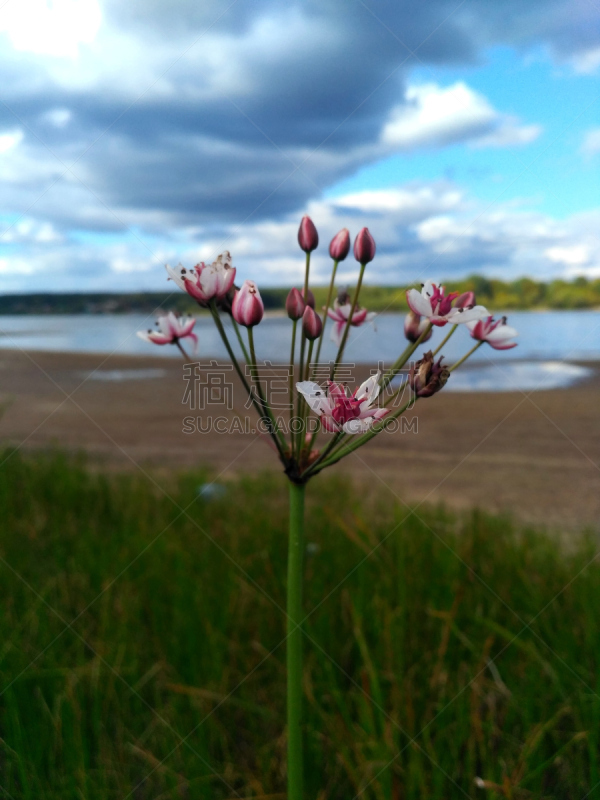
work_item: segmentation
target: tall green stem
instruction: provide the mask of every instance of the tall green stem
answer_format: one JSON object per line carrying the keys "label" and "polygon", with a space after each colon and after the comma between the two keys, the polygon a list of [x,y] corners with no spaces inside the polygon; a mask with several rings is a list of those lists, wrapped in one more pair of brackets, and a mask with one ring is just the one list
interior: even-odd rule
{"label": "tall green stem", "polygon": [[302,800],[303,796],[302,716],[302,635],[301,622],[303,618],[302,603],[302,593],[304,537],[304,510],[305,486],[290,483],[290,511],[287,592],[287,732],[288,754],[287,762],[288,800]]}
{"label": "tall green stem", "polygon": [[358,300],[360,293],[366,264],[361,264],[360,269],[359,276],[348,319],[347,320],[334,365],[330,376],[331,380],[335,380],[336,371],[343,354],[352,321],[355,311],[358,305]]}
{"label": "tall green stem", "polygon": [[450,372],[454,371],[457,368],[463,363],[480,347],[481,347],[484,342],[480,341],[469,351],[461,358],[450,367]]}
{"label": "tall green stem", "polygon": [[313,378],[315,374],[317,365],[318,365],[328,317],[328,313],[330,306],[335,283],[335,279],[339,261],[335,260],[334,259],[332,272],[325,309],[323,320],[323,325],[321,335],[319,339],[316,356],[313,369]]}
{"label": "tall green stem", "polygon": [[458,327],[458,324],[454,324],[450,330],[442,341],[433,353],[433,356],[437,355],[440,350],[441,350],[451,337],[454,333]]}

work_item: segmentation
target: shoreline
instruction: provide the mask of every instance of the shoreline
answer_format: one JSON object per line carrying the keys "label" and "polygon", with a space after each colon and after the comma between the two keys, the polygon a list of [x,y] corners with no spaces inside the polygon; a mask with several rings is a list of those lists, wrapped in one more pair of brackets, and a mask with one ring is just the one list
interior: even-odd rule
{"label": "shoreline", "polygon": [[[518,519],[556,526],[597,528],[600,517],[600,361],[592,377],[575,387],[534,392],[442,392],[417,404],[411,415],[417,420],[417,430],[383,434],[334,469],[364,489],[371,482],[387,486],[392,496],[409,507],[423,503],[442,503],[454,509],[479,507],[515,515]],[[0,402],[5,409],[0,421],[1,445],[21,447],[24,452],[56,447],[71,452],[86,452],[91,463],[103,469],[147,469],[164,479],[180,469],[203,467],[220,480],[247,470],[281,470],[270,449],[252,433],[183,433],[183,417],[206,417],[208,411],[191,410],[183,401],[186,386],[180,361],[152,356],[131,356],[8,350],[0,350]],[[86,379],[92,370],[158,370],[163,377],[122,381]],[[243,410],[245,399],[234,382],[233,405],[253,419],[253,412]],[[364,380],[369,370],[358,366],[355,379]],[[221,406],[214,412],[230,420],[235,418]]]}

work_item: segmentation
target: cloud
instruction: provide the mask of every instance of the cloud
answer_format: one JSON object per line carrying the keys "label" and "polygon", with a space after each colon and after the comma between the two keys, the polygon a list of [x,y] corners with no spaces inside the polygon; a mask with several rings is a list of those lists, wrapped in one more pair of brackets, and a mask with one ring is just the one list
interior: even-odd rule
{"label": "cloud", "polygon": [[[231,4],[230,0],[135,0],[125,3],[115,0],[12,0],[1,14],[0,35],[3,102],[0,106],[0,213],[11,227],[20,216],[61,239],[50,254],[26,232],[18,235],[23,252],[59,283],[90,288],[116,276],[122,287],[132,278],[154,280],[134,266],[141,260],[177,256],[182,241],[190,254],[203,242],[239,241],[243,251],[259,252],[269,278],[278,279],[277,267],[261,243],[266,235],[282,237],[281,262],[291,269],[295,262],[283,240],[300,209],[317,207],[333,225],[365,211],[375,221],[391,213],[402,234],[388,236],[390,252],[400,247],[402,264],[431,248],[411,226],[436,215],[455,214],[465,199],[458,187],[446,187],[439,205],[436,184],[405,187],[392,197],[378,193],[336,201],[323,200],[325,190],[364,166],[391,155],[465,142],[474,147],[507,147],[531,142],[541,133],[538,125],[509,116],[464,82],[411,84],[411,70],[416,60],[429,67],[475,65],[485,49],[498,44],[518,48],[549,47],[559,61],[590,57],[600,43],[588,0],[541,0],[486,3],[481,0],[362,4],[328,0],[281,3],[270,0]],[[12,226],[0,243],[16,248]],[[123,241],[106,243],[106,237],[119,234]],[[399,274],[390,259],[386,274]]]}
{"label": "cloud", "polygon": [[382,143],[396,150],[413,150],[424,147],[438,147],[459,142],[470,141],[476,147],[500,147],[529,143],[539,136],[541,129],[538,125],[521,126],[516,118],[504,115],[495,110],[486,98],[460,80],[446,88],[433,83],[410,87],[406,90],[404,103],[393,110],[383,129],[381,136]]}
{"label": "cloud", "polygon": [[600,128],[596,128],[587,131],[584,135],[583,141],[580,150],[583,155],[589,157],[593,156],[600,152]]}
{"label": "cloud", "polygon": [[[597,276],[600,270],[600,210],[558,219],[509,203],[497,204],[492,208],[449,181],[409,183],[385,190],[358,192],[339,197],[311,201],[306,209],[318,226],[321,243],[313,258],[311,270],[315,283],[326,284],[331,266],[327,253],[328,242],[341,227],[348,227],[354,236],[362,225],[367,225],[377,241],[377,257],[366,273],[367,283],[406,285],[427,277],[446,279],[476,273],[508,279],[529,275],[542,279],[579,275]],[[300,284],[305,264],[296,238],[300,215],[291,213],[278,220],[256,220],[245,225],[197,226],[178,230],[170,236],[130,235],[126,242],[115,236],[70,236],[55,240],[49,248],[44,236],[56,235],[54,231],[45,231],[38,221],[30,219],[14,234],[20,248],[13,271],[3,272],[4,291],[23,290],[25,273],[27,291],[96,290],[169,290],[163,266],[165,262],[191,265],[200,260],[212,260],[225,249],[231,250],[240,280],[253,277],[261,286]],[[356,280],[358,268],[351,255],[339,268],[339,285]]]}

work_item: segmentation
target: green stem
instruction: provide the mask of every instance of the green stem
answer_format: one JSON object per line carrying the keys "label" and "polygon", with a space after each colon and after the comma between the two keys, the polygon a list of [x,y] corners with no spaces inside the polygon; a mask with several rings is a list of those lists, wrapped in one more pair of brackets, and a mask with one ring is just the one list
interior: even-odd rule
{"label": "green stem", "polygon": [[321,349],[324,337],[326,324],[328,317],[328,311],[330,307],[334,286],[335,279],[339,261],[334,260],[332,273],[329,288],[323,320],[323,325],[321,335],[319,339],[315,361],[313,369],[313,379],[320,357]]}
{"label": "green stem", "polygon": [[250,357],[247,350],[237,323],[233,317],[230,317],[239,343],[243,353],[246,363],[250,363]]}
{"label": "green stem", "polygon": [[468,359],[476,350],[484,344],[484,342],[480,341],[469,351],[451,367],[450,367],[449,371],[452,372]]}
{"label": "green stem", "polygon": [[331,380],[335,380],[335,375],[345,347],[354,313],[357,306],[366,264],[361,264],[360,269],[359,276],[352,304],[350,312],[344,331],[333,368],[331,372]]}
{"label": "green stem", "polygon": [[178,348],[186,361],[192,363],[190,358],[178,339],[177,339],[175,343]]}
{"label": "green stem", "polygon": [[302,800],[303,796],[302,716],[302,632],[301,623],[303,618],[302,605],[303,556],[304,546],[304,511],[305,485],[290,483],[290,507],[287,594],[287,743],[288,747],[287,766],[288,800]]}
{"label": "green stem", "polygon": [[297,320],[293,320],[290,361],[289,376],[289,392],[290,414],[290,436],[292,444],[292,453],[294,449],[294,437],[291,431],[291,423],[294,416],[294,389],[295,367],[295,344],[296,338]]}
{"label": "green stem", "polygon": [[458,324],[453,325],[448,333],[433,353],[433,356],[437,355],[438,353],[448,341],[454,333],[458,327]]}
{"label": "green stem", "polygon": [[257,392],[262,409],[262,415],[264,419],[270,421],[273,433],[272,436],[277,446],[284,464],[286,463],[285,451],[287,450],[287,444],[283,435],[279,429],[271,409],[263,393],[258,370],[254,344],[253,331],[252,325],[247,330],[251,358],[250,365],[251,375]]}
{"label": "green stem", "polygon": [[232,348],[220,318],[214,300],[210,302],[210,310],[214,320],[215,324],[228,353],[230,359],[245,389],[251,398],[252,396],[251,389],[240,367]]}

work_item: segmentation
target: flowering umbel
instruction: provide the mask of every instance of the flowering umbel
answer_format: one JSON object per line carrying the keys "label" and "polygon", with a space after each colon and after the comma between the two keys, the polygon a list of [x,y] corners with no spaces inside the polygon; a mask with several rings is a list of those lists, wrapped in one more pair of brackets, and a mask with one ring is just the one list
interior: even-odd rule
{"label": "flowering umbel", "polygon": [[447,367],[442,365],[443,355],[435,363],[432,351],[427,351],[421,359],[411,366],[409,374],[409,383],[416,396],[422,398],[431,396],[441,390],[445,385],[450,375],[450,371]]}
{"label": "flowering umbel", "polygon": [[[372,438],[392,429],[394,421],[419,399],[433,396],[445,386],[451,371],[457,369],[484,341],[499,350],[514,347],[515,330],[507,326],[504,318],[495,323],[483,306],[477,306],[473,292],[450,292],[430,281],[406,293],[410,310],[403,324],[408,344],[401,348],[402,331],[399,325],[388,333],[388,343],[399,342],[399,355],[383,375],[377,370],[352,393],[339,379],[351,327],[359,327],[375,316],[358,304],[366,267],[376,256],[375,240],[367,228],[362,228],[354,240],[354,256],[360,264],[356,287],[350,294],[343,292],[331,306],[338,264],[349,255],[350,233],[344,228],[330,241],[329,252],[333,262],[323,320],[315,311],[315,300],[309,288],[311,254],[319,244],[318,233],[310,217],[304,216],[299,226],[298,243],[306,255],[303,288],[290,290],[284,307],[293,323],[287,342],[273,326],[270,338],[280,337],[282,345],[292,344],[287,370],[288,404],[273,406],[265,393],[255,349],[253,328],[263,320],[264,306],[256,284],[247,279],[238,290],[234,286],[235,272],[229,252],[222,253],[212,264],[199,263],[191,269],[167,267],[168,277],[209,311],[244,390],[259,419],[257,434],[267,440],[278,456],[289,482],[290,500],[287,599],[287,750],[288,800],[302,800],[302,633],[302,558],[304,551],[304,488],[310,479],[367,443]],[[179,340],[190,337],[194,342],[193,320],[181,320],[171,314],[159,318],[158,329],[139,335],[156,344],[176,344],[186,356]],[[449,369],[436,355],[456,331],[465,327],[454,323],[464,323],[478,343]],[[408,383],[412,390],[407,404],[397,402],[406,384],[386,397],[384,391],[412,357],[418,358],[409,370]],[[333,319],[333,337],[338,346],[335,360],[326,365],[319,362],[327,319]],[[435,351],[414,356],[419,346],[432,337],[434,329],[449,324],[453,325]],[[232,314],[237,342],[231,341],[220,317],[223,312]],[[285,412],[276,415],[275,408],[290,408],[289,421]],[[317,437],[329,434],[328,440],[321,446]],[[315,381],[324,371],[329,380]],[[397,324],[393,318],[385,326]]]}

